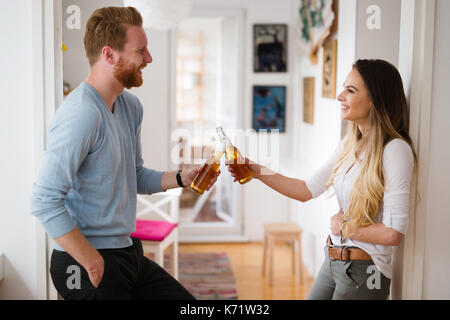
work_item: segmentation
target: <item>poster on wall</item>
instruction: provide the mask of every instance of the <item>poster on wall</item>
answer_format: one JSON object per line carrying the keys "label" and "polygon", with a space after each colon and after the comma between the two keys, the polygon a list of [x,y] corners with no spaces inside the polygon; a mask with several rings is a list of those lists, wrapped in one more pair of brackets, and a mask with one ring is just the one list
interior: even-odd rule
{"label": "poster on wall", "polygon": [[253,87],[253,111],[252,113],[253,129],[257,131],[260,130],[267,130],[278,129],[280,133],[285,132],[286,114],[286,86],[264,86],[258,85]]}
{"label": "poster on wall", "polygon": [[254,52],[254,72],[287,72],[287,24],[255,24],[253,27],[253,32],[254,36],[253,40]]}
{"label": "poster on wall", "polygon": [[299,0],[299,6],[298,8],[296,37],[297,41],[297,50],[299,55],[309,56],[312,64],[317,64],[318,60],[318,50],[327,37],[333,34],[337,29],[337,10],[338,0]]}

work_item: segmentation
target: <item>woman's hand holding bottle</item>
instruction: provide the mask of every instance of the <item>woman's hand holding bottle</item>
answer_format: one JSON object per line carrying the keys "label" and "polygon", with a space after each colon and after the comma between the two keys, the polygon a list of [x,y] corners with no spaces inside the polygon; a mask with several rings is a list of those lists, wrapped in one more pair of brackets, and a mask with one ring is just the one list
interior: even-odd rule
{"label": "woman's hand holding bottle", "polygon": [[[246,166],[250,172],[253,178],[257,178],[258,180],[261,175],[261,172],[264,167],[254,162],[247,158],[241,158],[237,160],[237,163],[242,164]],[[233,160],[228,161],[228,159],[225,163],[227,166],[230,173],[234,179],[234,182],[238,181],[236,177],[236,173],[232,166],[228,164],[233,164]]]}

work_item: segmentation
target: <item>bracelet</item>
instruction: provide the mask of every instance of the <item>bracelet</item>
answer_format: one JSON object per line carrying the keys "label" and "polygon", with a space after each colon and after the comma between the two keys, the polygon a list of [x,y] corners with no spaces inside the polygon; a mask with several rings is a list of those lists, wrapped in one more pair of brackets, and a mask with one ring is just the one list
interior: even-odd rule
{"label": "bracelet", "polygon": [[179,169],[181,170],[178,170],[176,177],[178,185],[183,188],[186,187],[183,184],[181,177],[181,171],[183,170]]}

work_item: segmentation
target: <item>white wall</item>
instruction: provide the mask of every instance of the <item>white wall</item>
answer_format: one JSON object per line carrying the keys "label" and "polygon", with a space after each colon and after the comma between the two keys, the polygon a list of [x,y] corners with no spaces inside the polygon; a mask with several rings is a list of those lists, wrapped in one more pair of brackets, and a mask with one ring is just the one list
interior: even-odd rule
{"label": "white wall", "polygon": [[37,273],[35,240],[36,236],[36,221],[30,214],[29,200],[34,174],[34,114],[32,62],[34,51],[32,44],[32,0],[5,1],[0,12],[0,37],[2,41],[0,53],[0,69],[3,75],[0,79],[0,84],[2,100],[0,106],[0,144],[1,148],[0,165],[0,251],[4,253],[4,278],[0,282],[0,299],[35,299],[40,297],[37,287]]}
{"label": "white wall", "polygon": [[450,80],[450,38],[447,33],[450,28],[449,14],[450,10],[450,1],[444,0],[436,0],[436,6],[433,81],[431,116],[431,131],[429,161],[428,192],[425,235],[425,247],[423,283],[423,299],[450,299],[450,279],[449,275],[450,257],[447,234],[450,229],[450,190],[448,186],[450,181],[450,150],[448,140],[450,136],[450,110],[449,106],[450,96],[449,86]]}
{"label": "white wall", "polygon": [[[371,29],[367,28],[367,19],[357,18],[356,41],[358,45],[356,49],[356,58],[375,58],[386,60],[398,67],[398,57],[400,38],[400,24],[401,0],[357,0],[357,17],[367,17],[375,14],[369,7],[374,6],[379,8],[381,12],[379,29]],[[370,24],[375,20],[369,19]],[[368,8],[370,13],[366,13]]]}

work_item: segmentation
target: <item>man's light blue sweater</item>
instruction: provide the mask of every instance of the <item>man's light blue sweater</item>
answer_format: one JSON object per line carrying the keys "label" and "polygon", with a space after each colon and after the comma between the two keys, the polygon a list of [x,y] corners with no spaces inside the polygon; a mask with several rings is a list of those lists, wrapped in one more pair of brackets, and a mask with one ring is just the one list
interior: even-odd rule
{"label": "man's light blue sweater", "polygon": [[[63,236],[77,227],[87,239],[96,249],[111,248],[121,248],[133,245],[129,235],[135,230],[137,193],[149,194],[161,191],[162,172],[151,170],[143,167],[140,136],[143,110],[138,98],[125,90],[114,102],[114,112],[110,111],[95,88],[83,81],[66,99],[55,115],[48,137],[47,147],[38,177],[34,184],[31,199],[31,214],[37,217],[52,238]],[[56,243],[56,249],[62,250]]]}

